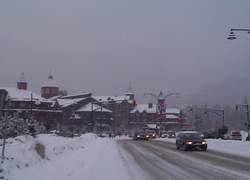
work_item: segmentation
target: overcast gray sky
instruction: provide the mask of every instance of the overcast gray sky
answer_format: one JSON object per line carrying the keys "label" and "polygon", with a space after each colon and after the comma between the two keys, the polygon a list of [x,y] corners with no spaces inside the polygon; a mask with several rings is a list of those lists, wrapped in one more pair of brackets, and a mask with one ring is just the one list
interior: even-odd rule
{"label": "overcast gray sky", "polygon": [[250,0],[244,0],[123,0],[44,0],[40,1],[28,0],[1,0],[0,5],[0,86],[15,86],[20,73],[24,72],[29,83],[29,89],[39,93],[41,84],[45,81],[50,71],[62,88],[66,89],[72,93],[83,91],[90,91],[98,95],[111,95],[124,93],[130,80],[138,97],[141,98],[144,92],[177,91],[182,94],[182,103],[200,103],[223,104],[237,103],[246,96],[250,97],[250,34],[244,33],[238,33],[239,39],[232,41],[226,40],[230,28],[250,28]]}

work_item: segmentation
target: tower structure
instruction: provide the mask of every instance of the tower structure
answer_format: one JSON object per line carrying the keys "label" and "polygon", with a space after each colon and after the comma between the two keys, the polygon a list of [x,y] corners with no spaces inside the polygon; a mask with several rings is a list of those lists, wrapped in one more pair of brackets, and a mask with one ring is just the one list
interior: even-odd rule
{"label": "tower structure", "polygon": [[21,73],[18,81],[17,82],[17,88],[21,90],[27,90],[27,86],[28,84],[25,77],[24,73]]}
{"label": "tower structure", "polygon": [[42,96],[43,97],[47,99],[52,97],[60,95],[59,94],[59,87],[51,74],[48,77],[47,81],[45,81],[41,88],[41,92]]}
{"label": "tower structure", "polygon": [[133,90],[131,82],[129,82],[129,84],[125,94],[127,96],[129,96],[129,99],[134,101],[135,99],[135,94]]}

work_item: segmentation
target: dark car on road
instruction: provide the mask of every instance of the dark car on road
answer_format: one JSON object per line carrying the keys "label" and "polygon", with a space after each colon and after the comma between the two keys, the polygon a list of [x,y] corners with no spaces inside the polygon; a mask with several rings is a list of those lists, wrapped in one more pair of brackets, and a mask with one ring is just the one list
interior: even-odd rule
{"label": "dark car on road", "polygon": [[199,149],[205,151],[207,150],[207,141],[203,139],[203,137],[201,133],[194,131],[183,131],[178,133],[176,139],[176,145],[177,149],[183,148],[184,150],[195,149]]}
{"label": "dark car on road", "polygon": [[147,136],[148,134],[149,138],[154,139],[152,138],[156,138],[156,132],[152,130],[146,130],[145,132]]}
{"label": "dark car on road", "polygon": [[134,138],[134,140],[149,140],[149,138],[150,138],[148,134],[144,132],[137,132],[139,133],[135,133]]}

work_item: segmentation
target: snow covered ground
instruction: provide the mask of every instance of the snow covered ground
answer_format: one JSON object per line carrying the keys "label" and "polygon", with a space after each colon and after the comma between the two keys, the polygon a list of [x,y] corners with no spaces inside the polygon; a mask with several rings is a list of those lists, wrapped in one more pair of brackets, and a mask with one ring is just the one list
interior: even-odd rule
{"label": "snow covered ground", "polygon": [[[4,177],[5,180],[56,180],[74,180],[78,179],[95,180],[105,179],[134,180],[149,179],[146,172],[141,169],[135,161],[135,159],[120,146],[117,144],[117,140],[125,140],[130,138],[123,136],[115,138],[100,138],[93,134],[85,134],[79,137],[71,138],[57,136],[53,134],[43,134],[34,139],[30,136],[21,136],[14,138],[7,139],[6,154],[6,159],[3,164],[0,164],[0,168],[2,172],[0,170],[0,177]],[[208,142],[208,149],[213,150],[250,157],[250,142],[242,141],[221,140],[209,139]],[[44,160],[37,154],[34,147],[37,142],[44,144],[46,147],[46,156]],[[174,143],[175,139],[164,138],[156,140],[166,141]]]}
{"label": "snow covered ground", "polygon": [[[79,137],[71,138],[59,137],[55,135],[40,135],[35,139],[29,136],[25,137],[23,136],[6,140],[8,141],[6,149],[6,156],[7,158],[3,164],[0,164],[3,171],[0,175],[9,180],[53,180],[57,179],[64,180],[69,180],[84,179],[89,180],[112,179],[127,180],[145,179],[143,173],[133,163],[131,158],[119,148],[116,142],[116,139],[106,138],[99,138],[93,134],[86,134]],[[46,158],[42,159],[34,150],[34,145],[36,142],[40,142],[46,146]],[[121,139],[125,139],[123,136]]]}
{"label": "snow covered ground", "polygon": [[[208,143],[208,150],[213,150],[222,152],[232,154],[243,156],[250,157],[250,141],[241,140],[243,141],[235,140],[231,140],[213,139],[207,139]],[[176,139],[174,138],[158,138],[157,140],[170,142],[175,143]],[[241,132],[243,139],[246,139],[247,133],[248,132]]]}

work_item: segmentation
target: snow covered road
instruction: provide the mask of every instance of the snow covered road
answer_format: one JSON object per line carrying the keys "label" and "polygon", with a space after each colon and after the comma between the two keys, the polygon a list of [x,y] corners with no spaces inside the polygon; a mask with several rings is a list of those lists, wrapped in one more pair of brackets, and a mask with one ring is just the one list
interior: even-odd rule
{"label": "snow covered road", "polygon": [[178,151],[173,143],[156,141],[148,141],[150,142],[141,141],[123,140],[118,143],[129,153],[130,153],[144,171],[147,172],[151,179],[162,180],[170,179],[181,180],[190,179],[197,180],[201,179],[206,180],[225,179],[230,180],[240,179],[242,180],[246,179],[250,179],[250,159],[240,157],[221,153],[213,151],[202,152],[196,151],[189,152],[183,151]]}

